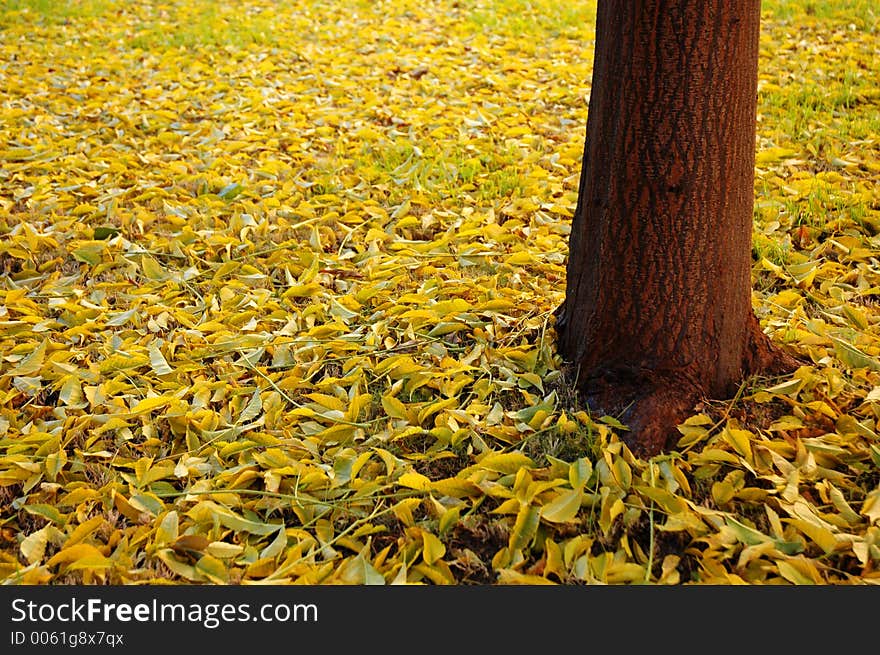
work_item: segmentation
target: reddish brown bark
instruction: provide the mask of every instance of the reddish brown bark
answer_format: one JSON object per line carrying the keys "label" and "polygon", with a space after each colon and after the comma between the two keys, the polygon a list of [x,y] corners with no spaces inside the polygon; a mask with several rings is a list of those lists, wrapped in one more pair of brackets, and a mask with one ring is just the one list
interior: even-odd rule
{"label": "reddish brown bark", "polygon": [[577,369],[577,384],[593,410],[618,416],[631,428],[626,438],[635,451],[648,456],[673,447],[677,424],[687,417],[700,397],[728,398],[745,376],[764,371],[784,371],[794,361],[773,348],[759,326],[751,306],[751,239],[754,193],[754,164],[760,0],[599,0],[594,68],[578,202],[572,224],[565,301],[556,322],[560,354]]}

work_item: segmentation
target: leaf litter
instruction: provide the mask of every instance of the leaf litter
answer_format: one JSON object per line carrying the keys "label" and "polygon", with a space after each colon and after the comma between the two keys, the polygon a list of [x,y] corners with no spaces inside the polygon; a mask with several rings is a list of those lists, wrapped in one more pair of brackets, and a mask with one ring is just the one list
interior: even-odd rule
{"label": "leaf litter", "polygon": [[5,0],[0,6],[2,101],[0,191],[0,574],[8,584],[354,584],[866,584],[880,580],[880,374],[878,236],[880,224],[876,18],[868,3],[766,3],[762,36],[754,244],[754,303],[765,330],[809,362],[787,378],[747,380],[732,401],[703,403],[683,425],[676,450],[646,462],[633,456],[619,438],[625,428],[613,417],[589,416],[565,385],[554,343],[552,312],[563,299],[569,220],[575,205],[592,55],[594,4],[566,8],[548,0],[526,2],[239,2],[49,3]]}

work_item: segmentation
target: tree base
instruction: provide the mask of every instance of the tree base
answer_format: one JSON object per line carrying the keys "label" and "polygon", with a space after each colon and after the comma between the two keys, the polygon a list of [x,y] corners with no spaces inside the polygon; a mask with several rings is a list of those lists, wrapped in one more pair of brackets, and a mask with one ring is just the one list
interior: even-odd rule
{"label": "tree base", "polygon": [[743,363],[744,377],[761,374],[776,375],[784,375],[795,370],[804,363],[773,344],[761,328],[757,318],[754,313],[750,313],[748,321],[748,345]]}
{"label": "tree base", "polygon": [[635,371],[615,370],[591,377],[579,386],[591,414],[613,416],[629,429],[619,436],[638,457],[650,457],[666,451],[675,445],[678,434],[676,427],[688,417],[697,403],[704,395],[695,384],[683,381],[682,376],[674,373],[661,374],[651,371]]}
{"label": "tree base", "polygon": [[[621,437],[636,456],[647,458],[672,450],[680,437],[677,427],[692,414],[700,401],[718,394],[707,388],[700,382],[699,371],[681,370],[660,371],[645,369],[616,368],[595,371],[578,381],[578,389],[592,414],[614,416],[629,429]],[[801,364],[798,360],[773,345],[760,328],[757,320],[753,315],[749,322],[749,341],[743,357],[742,379],[761,374],[782,375],[792,372]],[[726,393],[730,395],[742,380],[732,381]]]}

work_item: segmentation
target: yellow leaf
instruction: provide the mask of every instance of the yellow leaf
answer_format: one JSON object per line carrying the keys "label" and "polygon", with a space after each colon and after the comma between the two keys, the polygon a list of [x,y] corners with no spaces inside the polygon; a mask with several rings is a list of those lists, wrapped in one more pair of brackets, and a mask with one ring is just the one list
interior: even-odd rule
{"label": "yellow leaf", "polygon": [[32,533],[23,539],[19,546],[20,552],[30,564],[34,564],[42,560],[48,542],[49,532],[49,525],[42,528]]}
{"label": "yellow leaf", "polygon": [[409,420],[408,413],[405,405],[401,401],[394,397],[389,395],[383,395],[381,398],[381,403],[389,417]]}
{"label": "yellow leaf", "polygon": [[589,459],[582,457],[570,464],[568,468],[568,477],[570,485],[574,488],[581,487],[587,483],[591,476],[593,471],[592,463]]}
{"label": "yellow leaf", "polygon": [[509,542],[508,546],[512,552],[525,548],[535,536],[540,520],[541,512],[541,508],[536,506],[524,505],[519,512],[509,538]]}
{"label": "yellow leaf", "polygon": [[521,467],[534,468],[534,462],[524,454],[517,452],[510,453],[490,453],[481,458],[476,465],[480,468],[510,474],[516,473]]}
{"label": "yellow leaf", "polygon": [[458,523],[460,516],[460,507],[453,507],[445,510],[438,523],[438,530],[441,535],[446,534],[454,525]]}
{"label": "yellow leaf", "polygon": [[432,337],[437,337],[466,330],[468,326],[466,324],[459,321],[440,321],[429,331],[428,335]]}
{"label": "yellow leaf", "polygon": [[116,492],[113,495],[113,501],[116,508],[121,514],[133,522],[136,523],[140,522],[142,513],[141,511],[131,505],[126,497],[122,493]]}
{"label": "yellow leaf", "polygon": [[302,298],[311,297],[317,294],[322,289],[321,285],[314,283],[309,283],[307,284],[295,284],[288,288],[282,295],[283,298]]}
{"label": "yellow leaf", "polygon": [[580,509],[583,496],[583,488],[578,488],[571,490],[565,491],[560,494],[550,502],[544,505],[541,509],[541,517],[549,521],[559,523],[564,523],[573,520],[577,515]]}
{"label": "yellow leaf", "polygon": [[625,507],[621,499],[611,494],[608,494],[603,497],[600,511],[599,526],[606,535],[609,532],[614,521],[617,517],[624,513]]}
{"label": "yellow leaf", "polygon": [[225,584],[228,580],[228,571],[222,561],[211,555],[205,553],[197,562],[195,566],[196,571],[202,574],[209,580],[217,584]]}
{"label": "yellow leaf", "polygon": [[235,557],[244,551],[244,546],[220,541],[213,541],[205,548],[205,552],[218,559],[227,559]]}
{"label": "yellow leaf", "polygon": [[424,475],[414,472],[409,472],[402,474],[398,480],[398,484],[401,486],[414,489],[421,491],[430,491],[432,484],[431,480]]}
{"label": "yellow leaf", "polygon": [[154,542],[157,546],[161,546],[175,542],[178,538],[179,534],[179,518],[176,510],[170,511],[162,518],[157,527]]}
{"label": "yellow leaf", "polygon": [[166,375],[174,372],[174,370],[168,363],[158,346],[155,342],[151,342],[148,347],[149,358],[152,370],[158,375]]}
{"label": "yellow leaf", "polygon": [[109,563],[105,556],[93,545],[81,543],[78,543],[64,548],[50,558],[46,563],[47,566],[53,566],[60,563],[72,563],[85,558],[89,558],[93,562],[104,562]]}
{"label": "yellow leaf", "polygon": [[415,522],[412,512],[422,503],[421,499],[417,498],[408,498],[400,501],[392,507],[392,511],[397,518],[407,527],[412,527]]}
{"label": "yellow leaf", "polygon": [[880,489],[876,489],[867,494],[866,496],[859,513],[868,518],[871,523],[876,524],[880,524]]}
{"label": "yellow leaf", "polygon": [[523,265],[532,264],[535,260],[534,256],[527,250],[521,250],[507,257],[505,263],[512,265]]}
{"label": "yellow leaf", "polygon": [[65,405],[72,406],[83,403],[84,397],[80,381],[75,375],[67,375],[62,378],[61,387],[59,391],[59,398]]}
{"label": "yellow leaf", "polygon": [[685,510],[686,506],[684,501],[665,489],[658,487],[636,486],[634,490],[656,503],[661,510],[669,514],[677,514]]}
{"label": "yellow leaf", "polygon": [[64,546],[70,546],[79,542],[89,535],[103,523],[105,519],[103,515],[99,515],[80,523],[70,534]]}
{"label": "yellow leaf", "polygon": [[821,583],[821,580],[815,570],[810,563],[804,560],[796,561],[789,561],[781,560],[777,562],[777,567],[781,576],[787,580],[797,585],[812,585]]}
{"label": "yellow leaf", "polygon": [[331,443],[344,444],[349,442],[356,436],[357,430],[355,426],[344,424],[338,424],[326,428],[315,434],[314,436],[320,443],[327,444]]}
{"label": "yellow leaf", "polygon": [[106,358],[99,363],[98,368],[100,373],[105,374],[112,373],[117,371],[140,367],[149,363],[149,358],[142,355],[132,355],[120,353],[116,353]]}
{"label": "yellow leaf", "polygon": [[736,490],[731,483],[726,480],[714,482],[711,491],[714,502],[719,506],[723,506],[730,502],[736,494]]}
{"label": "yellow leaf", "polygon": [[553,581],[543,577],[535,575],[521,573],[513,569],[505,568],[498,571],[498,583],[504,585],[553,585],[558,584]]}
{"label": "yellow leaf", "polygon": [[66,451],[62,449],[46,456],[45,465],[46,473],[50,480],[55,481],[59,473],[62,471],[68,460]]}
{"label": "yellow leaf", "polygon": [[260,535],[267,535],[273,533],[280,528],[281,524],[277,523],[270,524],[243,518],[231,510],[212,501],[205,500],[200,502],[188,511],[187,515],[196,520],[212,521],[216,519],[222,525],[230,529]]}
{"label": "yellow leaf", "polygon": [[72,251],[74,258],[85,263],[96,266],[102,262],[102,255],[106,247],[105,241],[85,241],[77,248]]}
{"label": "yellow leaf", "polygon": [[732,446],[736,452],[748,461],[753,461],[750,439],[755,438],[753,434],[747,431],[729,427],[725,427],[722,433],[722,438]]}
{"label": "yellow leaf", "polygon": [[836,356],[849,368],[854,369],[868,368],[872,370],[880,370],[880,361],[875,357],[868,355],[857,348],[853,345],[841,339],[832,336],[831,338]]}
{"label": "yellow leaf", "polygon": [[283,553],[288,543],[287,532],[282,526],[273,541],[260,552],[260,559],[270,558],[274,558]]}
{"label": "yellow leaf", "polygon": [[169,276],[168,269],[159,264],[154,258],[144,255],[141,259],[141,267],[145,277],[150,280],[157,281],[161,281],[167,279]]}
{"label": "yellow leaf", "polygon": [[8,373],[9,375],[26,376],[39,372],[42,367],[47,348],[48,342],[45,339],[25,357]]}
{"label": "yellow leaf", "polygon": [[385,585],[385,579],[366,558],[363,553],[359,553],[357,556],[346,561],[339,569],[339,581],[344,584],[353,585]]}
{"label": "yellow leaf", "polygon": [[480,496],[482,492],[479,486],[468,480],[460,478],[445,478],[431,483],[431,489],[442,495],[449,496],[455,498],[464,498],[470,496]]}
{"label": "yellow leaf", "polygon": [[515,498],[509,498],[498,505],[498,506],[491,510],[491,513],[496,514],[517,514],[523,505],[519,499]]}
{"label": "yellow leaf", "polygon": [[621,457],[616,457],[613,461],[611,468],[612,475],[615,481],[622,490],[626,491],[629,489],[632,482],[632,473],[631,468],[627,462]]}
{"label": "yellow leaf", "polygon": [[456,583],[455,577],[449,567],[444,561],[440,560],[432,566],[422,563],[416,564],[413,568],[413,570],[423,575],[436,585],[451,585]]}
{"label": "yellow leaf", "polygon": [[343,412],[346,410],[346,406],[344,402],[336,397],[328,394],[318,393],[310,393],[305,396],[319,405],[328,409]]}
{"label": "yellow leaf", "polygon": [[755,163],[759,165],[776,162],[792,156],[796,154],[796,151],[789,148],[781,147],[770,147],[756,153]]}
{"label": "yellow leaf", "polygon": [[136,415],[143,414],[167,405],[171,402],[170,398],[163,396],[157,396],[141,399],[132,409],[130,413],[132,415]]}
{"label": "yellow leaf", "polygon": [[113,561],[101,555],[88,555],[80,558],[68,565],[67,571],[80,570],[85,570],[88,576],[93,571],[100,569],[113,568]]}
{"label": "yellow leaf", "polygon": [[446,547],[436,535],[424,530],[422,531],[423,545],[423,558],[427,564],[432,565],[443,557],[446,552]]}
{"label": "yellow leaf", "polygon": [[631,562],[625,563],[614,563],[609,566],[605,572],[605,581],[609,584],[620,584],[642,582],[645,578],[645,570],[644,566]]}
{"label": "yellow leaf", "polygon": [[156,555],[174,574],[178,575],[191,582],[204,582],[206,578],[203,574],[196,570],[194,566],[183,563],[174,556],[174,552],[169,548],[157,551]]}
{"label": "yellow leaf", "polygon": [[824,526],[801,519],[793,519],[788,520],[789,523],[798,529],[805,535],[818,545],[827,554],[831,553],[838,547],[838,539],[832,531]]}

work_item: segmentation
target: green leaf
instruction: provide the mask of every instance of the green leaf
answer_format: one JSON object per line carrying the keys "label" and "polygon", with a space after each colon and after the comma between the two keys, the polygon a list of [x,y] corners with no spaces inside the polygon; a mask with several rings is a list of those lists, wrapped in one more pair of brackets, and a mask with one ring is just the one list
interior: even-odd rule
{"label": "green leaf", "polygon": [[240,183],[230,183],[220,189],[217,195],[224,200],[232,200],[241,193],[244,188]]}
{"label": "green leaf", "polygon": [[831,337],[835,353],[838,358],[845,365],[849,368],[854,369],[868,368],[872,370],[880,370],[880,363],[877,359],[866,354],[854,346],[841,339],[835,337]]}
{"label": "green leaf", "polygon": [[215,518],[222,525],[232,530],[246,532],[259,535],[267,535],[279,530],[282,524],[278,523],[269,524],[243,518],[229,509],[211,501],[205,500],[200,502],[186,513],[198,521],[203,517],[210,520]]}
{"label": "green leaf", "polygon": [[72,251],[72,254],[76,260],[95,266],[102,262],[102,255],[107,245],[102,241],[89,241]]}
{"label": "green leaf", "polygon": [[540,521],[541,511],[540,507],[529,505],[523,505],[519,511],[512,531],[509,538],[509,548],[514,551],[527,547],[535,535]]}
{"label": "green leaf", "polygon": [[25,504],[22,508],[29,514],[42,517],[47,519],[59,526],[64,526],[67,522],[68,517],[60,512],[57,507],[47,504]]}
{"label": "green leaf", "polygon": [[170,544],[177,540],[179,535],[179,519],[177,511],[173,510],[166,513],[159,523],[156,529],[156,533],[154,543],[159,546]]}
{"label": "green leaf", "polygon": [[724,518],[731,531],[740,542],[747,545],[755,545],[772,541],[772,538],[765,534],[740,522],[729,516]]}
{"label": "green leaf", "polygon": [[109,226],[100,226],[93,229],[93,238],[96,240],[105,240],[120,233],[120,230],[117,228]]}
{"label": "green leaf", "polygon": [[600,421],[605,424],[617,429],[627,431],[629,430],[628,426],[622,423],[616,418],[608,415],[604,415],[598,419]]}
{"label": "green leaf", "polygon": [[592,475],[593,469],[591,461],[583,457],[578,459],[570,465],[568,475],[570,485],[575,489],[586,485]]}

